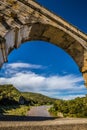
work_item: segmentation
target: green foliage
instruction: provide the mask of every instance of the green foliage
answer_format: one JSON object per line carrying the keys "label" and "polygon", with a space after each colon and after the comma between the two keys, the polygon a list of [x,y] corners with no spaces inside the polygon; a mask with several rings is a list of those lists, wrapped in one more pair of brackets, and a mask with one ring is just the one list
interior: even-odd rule
{"label": "green foliage", "polygon": [[[12,85],[0,85],[0,103],[3,102],[4,102],[4,105],[5,106],[0,106],[0,113],[5,113],[7,110],[10,114],[10,112],[15,113],[15,110],[17,110],[16,112],[20,111],[23,116],[25,112],[24,113],[23,106],[21,109],[20,106],[18,103],[21,96],[23,96],[25,100],[30,102],[30,105],[48,105],[53,104],[53,107],[49,110],[51,114],[58,116],[62,116],[63,115],[65,117],[87,117],[87,96],[82,98],[78,98],[71,100],[66,101],[64,100],[58,100],[51,98],[48,97],[41,94],[28,92],[21,92],[18,90]],[[15,104],[15,107],[12,105]],[[27,107],[25,104],[24,107],[25,105],[27,109]],[[5,105],[6,104],[7,102],[7,105]],[[11,104],[10,106],[8,105]],[[25,110],[27,110],[26,108]]]}
{"label": "green foliage", "polygon": [[38,93],[26,92],[24,92],[22,93],[23,97],[27,98],[29,100],[30,98],[33,102],[34,101],[35,104],[42,105],[49,105],[54,104],[52,103],[56,100],[55,99],[48,97]]}
{"label": "green foliage", "polygon": [[51,108],[50,109],[51,114],[52,112],[57,114],[58,116],[58,113],[62,112],[60,113],[62,113],[64,117],[87,117],[87,95],[86,97],[73,99],[74,100],[63,101],[65,100],[56,100],[54,103],[53,107]]}
{"label": "green foliage", "polygon": [[21,105],[19,106],[15,106],[14,108],[14,106],[10,109],[5,108],[5,113],[4,111],[5,114],[3,115],[19,115],[24,116],[28,113],[26,112],[29,111],[30,107],[29,106]]}
{"label": "green foliage", "polygon": [[50,98],[41,94],[34,93],[28,92],[21,92],[14,87],[15,86],[8,84],[10,85],[0,85],[0,114],[6,113],[6,111],[8,111],[7,113],[17,113],[17,110],[18,112],[19,110],[23,116],[23,112],[21,112],[23,110],[24,112],[24,110],[20,108],[20,103],[21,105],[20,100],[20,98],[21,96],[23,101],[24,99],[24,103],[23,105],[27,107],[27,106],[31,105],[35,106],[33,105],[47,105],[54,104],[52,103],[56,100],[51,98]]}
{"label": "green foliage", "polygon": [[[27,110],[27,105],[29,109],[29,105],[47,105],[54,104],[52,103],[56,100],[51,98],[50,98],[41,94],[34,93],[28,92],[21,92],[18,90],[12,85],[0,85],[0,114],[6,113],[9,114],[16,114],[17,116],[17,113],[21,115],[24,115],[26,110]],[[25,102],[24,104],[21,109],[19,100],[21,96],[22,97],[24,98],[21,98],[25,100]],[[24,107],[25,109],[25,110],[23,109]]]}
{"label": "green foliage", "polygon": [[0,85],[0,99],[8,97],[13,98],[14,98],[14,100],[18,101],[21,94],[21,92],[16,89],[13,85]]}
{"label": "green foliage", "polygon": [[56,100],[52,98],[50,98],[48,97],[38,93],[26,92],[21,92],[18,90],[12,85],[0,85],[0,100],[3,98],[7,98],[7,97],[12,99],[12,98],[17,101],[19,101],[20,96],[22,96],[27,100],[31,101],[32,103],[31,104],[35,105],[36,104],[41,105],[54,104],[52,103]]}

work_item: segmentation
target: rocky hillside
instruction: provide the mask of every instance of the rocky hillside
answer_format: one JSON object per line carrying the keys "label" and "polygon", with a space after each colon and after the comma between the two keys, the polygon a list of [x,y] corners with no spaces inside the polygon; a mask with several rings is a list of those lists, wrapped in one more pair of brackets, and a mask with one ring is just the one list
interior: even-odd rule
{"label": "rocky hillside", "polygon": [[17,89],[12,85],[0,85],[0,100],[4,99],[2,98],[6,99],[7,98],[12,99],[18,102],[20,101],[18,100],[25,100],[26,102],[30,101],[34,104],[32,105],[36,104],[41,105],[48,104],[52,104],[55,100],[55,99],[48,97],[38,93],[26,92],[22,92]]}

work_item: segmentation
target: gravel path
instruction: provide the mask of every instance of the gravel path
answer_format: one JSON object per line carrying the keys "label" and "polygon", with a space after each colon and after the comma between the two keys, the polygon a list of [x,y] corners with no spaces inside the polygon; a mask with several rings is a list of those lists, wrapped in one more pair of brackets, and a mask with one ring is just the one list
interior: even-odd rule
{"label": "gravel path", "polygon": [[33,116],[44,117],[51,117],[50,112],[49,114],[48,109],[52,106],[35,106],[37,107],[32,107],[30,110],[27,115],[29,116]]}

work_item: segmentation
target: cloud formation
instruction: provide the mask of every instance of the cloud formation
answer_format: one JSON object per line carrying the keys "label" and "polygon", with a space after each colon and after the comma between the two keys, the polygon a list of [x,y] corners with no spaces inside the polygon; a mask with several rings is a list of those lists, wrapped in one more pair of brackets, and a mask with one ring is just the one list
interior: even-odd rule
{"label": "cloud formation", "polygon": [[[12,84],[17,88],[22,91],[33,92],[41,93],[51,97],[61,98],[65,99],[69,99],[74,98],[78,96],[84,96],[87,92],[84,85],[81,84],[82,81],[83,83],[83,78],[78,76],[72,75],[73,74],[69,75],[61,76],[60,75],[48,76],[44,76],[31,71],[32,70],[28,70],[31,68],[40,69],[44,67],[40,65],[34,65],[26,63],[13,63],[11,64],[6,65],[2,68],[6,71],[4,73],[9,76],[1,77],[0,80],[0,84]],[[22,68],[21,72],[20,70],[19,72],[18,68]],[[25,71],[25,68],[27,68],[29,69]]]}
{"label": "cloud formation", "polygon": [[41,69],[42,67],[42,65],[38,65],[26,63],[18,62],[19,63],[14,63],[8,64],[5,66],[4,64],[4,68],[9,68],[14,69],[23,68],[21,69],[25,68],[36,69]]}

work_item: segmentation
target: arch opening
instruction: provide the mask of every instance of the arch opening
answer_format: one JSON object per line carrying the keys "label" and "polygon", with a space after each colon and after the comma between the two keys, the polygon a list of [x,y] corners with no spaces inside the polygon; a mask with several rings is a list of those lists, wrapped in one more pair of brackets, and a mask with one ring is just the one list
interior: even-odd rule
{"label": "arch opening", "polygon": [[[9,72],[9,76],[8,78],[10,81],[9,77],[10,77],[14,84],[16,87],[15,83],[17,80],[17,85],[19,81],[23,80],[19,78],[23,78],[24,75],[25,83],[23,86],[22,83],[23,84],[22,82],[20,86],[16,85],[18,86],[19,89],[22,84],[22,87],[25,86],[26,86],[25,90],[27,91],[28,89],[28,85],[33,87],[30,87],[30,91],[33,90],[32,88],[34,87],[34,92],[38,92],[39,91],[42,93],[40,90],[41,89],[45,94],[50,96],[51,94],[50,92],[54,91],[58,88],[60,93],[65,90],[66,90],[66,92],[65,97],[69,97],[70,93],[72,93],[71,91],[73,91],[73,97],[74,95],[75,97],[74,92],[77,96],[77,90],[73,90],[73,89],[77,89],[80,91],[79,95],[80,94],[81,96],[84,90],[86,95],[86,90],[84,87],[82,93],[81,93],[80,88],[81,90],[83,86],[83,81],[81,73],[79,71],[78,67],[72,58],[65,52],[61,49],[53,45],[46,42],[38,41],[30,41],[25,44],[23,44],[18,50],[12,51],[14,52],[10,54],[9,59],[9,63],[6,65],[7,71],[11,71],[13,72]],[[25,84],[27,83],[27,78],[29,78],[30,84],[28,81],[28,84]],[[33,83],[31,81],[32,78],[36,79],[35,80]],[[69,92],[67,95],[68,90],[68,86],[70,88]],[[35,90],[35,86],[37,83],[37,88]],[[46,93],[46,88],[48,88],[49,92],[47,91]],[[51,86],[53,90],[50,90],[50,86]],[[8,84],[9,83],[5,78],[5,80]],[[54,94],[53,93],[54,97],[56,96],[55,92]],[[64,95],[60,96],[60,94],[59,93],[59,97],[61,97]],[[11,75],[13,75],[12,79],[11,76]],[[30,85],[31,82],[33,84],[31,85]],[[52,85],[50,83],[51,81]],[[67,86],[64,85],[67,84]],[[55,88],[53,87],[54,85],[55,87]],[[3,73],[3,68],[2,71]],[[39,81],[37,80],[40,79]],[[64,79],[64,84],[63,82]],[[14,78],[14,82],[13,80]],[[38,84],[39,86],[38,88]],[[44,87],[45,85],[45,89]],[[72,90],[70,89],[72,88]],[[9,69],[11,70],[8,70]],[[16,76],[16,79],[15,78]],[[41,85],[41,87],[40,86]]]}
{"label": "arch opening", "polygon": [[[30,99],[31,103],[30,105],[32,105],[32,103],[41,105],[45,105],[56,104],[52,106],[54,107],[52,108],[58,107],[58,103],[62,103],[63,105],[64,111],[63,115],[62,113],[57,116],[67,117],[68,114],[72,116],[76,114],[73,114],[68,112],[66,115],[66,109],[65,103],[67,106],[67,110],[68,108],[68,102],[72,104],[72,100],[70,100],[71,99],[73,99],[77,97],[83,97],[84,100],[86,100],[85,94],[87,93],[85,88],[83,85],[83,81],[81,73],[79,72],[77,64],[74,61],[69,55],[60,48],[46,42],[38,41],[31,41],[24,43],[18,50],[14,50],[9,56],[9,63],[4,65],[2,69],[3,76],[1,77],[0,81],[2,84],[5,83],[7,84],[3,87],[5,88],[8,87],[9,90],[9,84],[12,84],[21,92],[27,92],[27,94],[29,94],[28,92],[40,93],[44,95],[48,96],[52,98],[65,99],[63,100],[56,100],[55,104],[53,99],[46,99],[49,97],[43,97],[43,95],[41,100],[39,99],[40,95],[39,96],[37,102],[35,97],[35,103],[33,98],[33,100]],[[16,115],[21,115],[21,113],[14,112],[22,107],[16,106],[15,105],[16,109],[11,111],[15,115],[15,113],[17,114]],[[18,96],[20,103],[23,103],[25,99],[21,95],[20,97]],[[44,106],[40,106],[42,107],[38,107],[37,111],[42,110],[43,114],[43,110]],[[55,117],[50,117],[49,113],[48,115],[49,117],[46,116],[44,119],[52,119]],[[23,112],[27,110],[26,106],[23,107]],[[33,114],[32,115],[32,120],[36,120]],[[29,121],[31,117],[29,114],[29,118],[28,116],[27,118]],[[82,111],[81,114],[80,114],[75,116],[79,116],[83,115]],[[81,99],[79,98],[78,98],[74,101],[78,101]],[[77,108],[78,108],[78,104],[73,111]],[[39,119],[38,114],[37,112],[37,119]],[[12,114],[12,113],[7,112],[7,114]],[[20,116],[15,116],[19,119]],[[40,116],[40,120],[43,120],[43,116],[42,119]],[[50,111],[53,112],[51,107]],[[11,86],[13,90],[13,86],[11,85]],[[69,100],[71,101],[66,101],[64,100]],[[13,116],[13,120],[14,120],[14,116]],[[11,120],[11,118],[8,119]]]}

